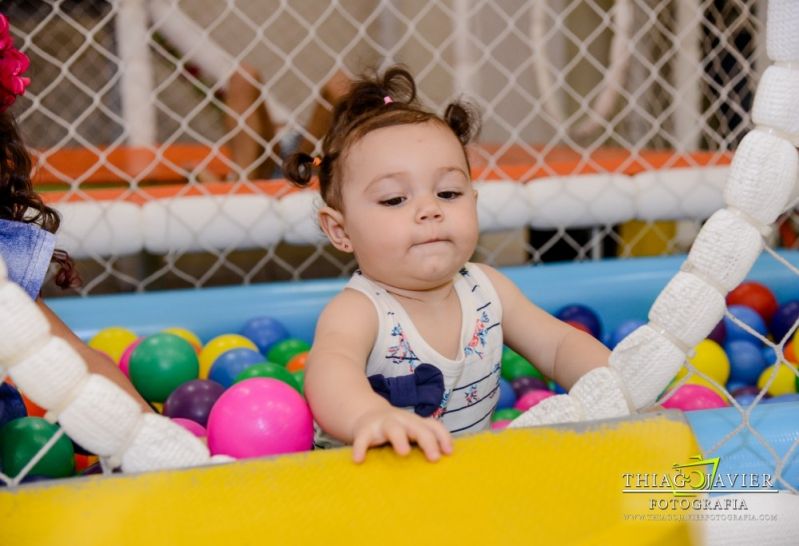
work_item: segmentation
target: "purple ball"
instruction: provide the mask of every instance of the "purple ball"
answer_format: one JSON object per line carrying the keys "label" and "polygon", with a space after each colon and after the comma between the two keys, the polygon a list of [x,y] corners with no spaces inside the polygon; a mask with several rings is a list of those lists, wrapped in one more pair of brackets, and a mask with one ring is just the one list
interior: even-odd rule
{"label": "purple ball", "polygon": [[780,342],[790,330],[799,317],[799,301],[795,300],[791,300],[780,306],[771,319],[770,324],[770,329],[775,341]]}
{"label": "purple ball", "polygon": [[726,328],[725,324],[723,320],[720,320],[710,333],[706,338],[714,341],[720,345],[723,345],[726,337]]}
{"label": "purple ball", "polygon": [[522,397],[527,392],[531,390],[548,390],[548,386],[546,382],[538,378],[526,376],[522,376],[512,381],[511,386],[515,394],[517,399]]}
{"label": "purple ball", "polygon": [[223,386],[212,380],[197,379],[186,382],[175,389],[167,398],[164,405],[164,415],[173,418],[183,418],[192,420],[205,427],[212,407],[225,390]]}

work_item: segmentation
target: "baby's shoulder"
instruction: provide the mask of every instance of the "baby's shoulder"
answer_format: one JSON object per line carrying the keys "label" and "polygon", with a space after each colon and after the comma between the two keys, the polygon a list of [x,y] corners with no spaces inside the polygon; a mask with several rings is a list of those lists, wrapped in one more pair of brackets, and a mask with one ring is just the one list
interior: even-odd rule
{"label": "baby's shoulder", "polygon": [[337,321],[345,318],[359,322],[366,321],[371,322],[371,318],[376,322],[377,318],[376,311],[373,304],[367,296],[358,290],[350,288],[345,288],[335,296],[325,307],[320,318],[327,320],[332,320]]}

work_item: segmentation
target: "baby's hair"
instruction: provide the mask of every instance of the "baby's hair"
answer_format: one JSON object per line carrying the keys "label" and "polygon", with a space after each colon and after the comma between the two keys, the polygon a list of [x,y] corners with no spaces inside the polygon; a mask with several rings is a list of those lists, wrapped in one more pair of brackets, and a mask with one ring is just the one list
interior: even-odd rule
{"label": "baby's hair", "polygon": [[287,178],[297,186],[306,187],[311,181],[314,167],[318,168],[321,195],[325,203],[337,209],[342,209],[341,188],[342,166],[338,160],[344,156],[353,144],[374,130],[392,126],[433,122],[449,128],[464,148],[464,155],[468,167],[469,162],[465,147],[475,136],[479,130],[479,118],[474,108],[463,102],[458,101],[448,104],[442,117],[425,109],[417,102],[416,85],[411,74],[402,66],[395,66],[385,71],[382,76],[374,72],[353,83],[349,92],[334,109],[332,126],[324,138],[322,144],[322,158],[316,158],[304,153],[295,153],[287,158],[284,169]]}
{"label": "baby's hair", "polygon": [[[45,204],[39,195],[34,191],[31,178],[32,163],[28,152],[20,136],[19,131],[13,117],[7,112],[0,112],[0,138],[3,142],[0,146],[0,219],[36,224],[48,232],[55,233],[60,225],[60,218],[57,212]],[[58,286],[65,289],[80,286],[81,280],[67,252],[58,249],[54,251],[52,259],[59,267],[54,280]]]}

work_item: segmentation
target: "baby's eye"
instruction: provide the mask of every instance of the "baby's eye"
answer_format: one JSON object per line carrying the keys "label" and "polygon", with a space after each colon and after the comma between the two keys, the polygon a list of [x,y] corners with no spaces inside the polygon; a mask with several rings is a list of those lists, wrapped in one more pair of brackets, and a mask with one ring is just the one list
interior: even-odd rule
{"label": "baby's eye", "polygon": [[407,199],[402,196],[392,197],[392,198],[379,201],[379,205],[380,204],[384,206],[391,207],[397,206],[403,203]]}
{"label": "baby's eye", "polygon": [[442,199],[448,200],[452,200],[463,195],[463,193],[459,191],[440,191],[442,192],[438,192],[437,196]]}

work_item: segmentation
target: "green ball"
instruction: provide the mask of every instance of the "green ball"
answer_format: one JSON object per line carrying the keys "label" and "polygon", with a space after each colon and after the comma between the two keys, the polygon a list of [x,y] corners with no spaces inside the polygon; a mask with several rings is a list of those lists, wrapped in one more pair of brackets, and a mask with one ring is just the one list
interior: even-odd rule
{"label": "green ball", "polygon": [[300,393],[304,395],[304,380],[305,370],[296,370],[298,371],[292,372],[292,374],[299,387]]}
{"label": "green ball", "polygon": [[136,347],[131,355],[129,363],[130,380],[141,395],[150,402],[164,402],[169,395],[180,385],[193,379],[197,379],[199,372],[199,362],[197,354],[194,348],[188,341],[176,335],[167,333],[157,333],[146,338]]}
{"label": "green ball", "polygon": [[310,345],[306,342],[295,338],[291,338],[282,341],[276,344],[268,351],[267,360],[285,367],[291,358],[298,353],[305,352],[310,350]]}
{"label": "green ball", "polygon": [[[0,429],[0,467],[5,474],[15,477],[60,428],[40,417],[22,417],[8,423]],[[66,435],[62,435],[35,466],[29,471],[28,475],[45,476],[51,478],[57,478],[68,477],[74,473],[74,451],[72,442]]]}
{"label": "green ball", "polygon": [[504,408],[499,410],[498,410],[492,415],[491,420],[494,421],[512,420],[522,414],[521,411],[514,408]]}
{"label": "green ball", "polygon": [[251,365],[241,372],[235,377],[234,384],[243,381],[247,379],[259,377],[276,379],[282,381],[301,393],[301,389],[291,372],[288,371],[282,366],[272,362],[264,362]]}
{"label": "green ball", "polygon": [[543,379],[543,375],[530,363],[522,356],[510,349],[506,349],[503,353],[501,361],[501,374],[504,379],[510,382],[518,378],[528,376]]}

